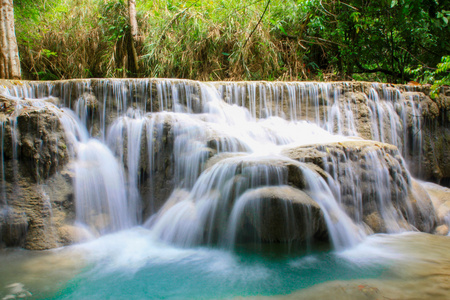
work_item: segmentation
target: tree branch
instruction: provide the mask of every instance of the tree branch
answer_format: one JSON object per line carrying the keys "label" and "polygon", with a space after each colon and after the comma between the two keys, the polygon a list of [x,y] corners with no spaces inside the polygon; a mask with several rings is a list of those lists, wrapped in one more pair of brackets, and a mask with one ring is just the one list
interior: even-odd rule
{"label": "tree branch", "polygon": [[400,77],[401,75],[400,73],[385,69],[382,68],[368,69],[362,66],[360,62],[359,61],[355,61],[356,66],[363,72],[354,72],[357,73],[375,73],[379,72],[396,77]]}
{"label": "tree branch", "polygon": [[251,33],[250,34],[247,38],[242,48],[245,48],[246,45],[252,35],[261,22],[268,8],[271,1],[272,0],[268,0],[267,4],[266,5],[265,9],[258,22]]}

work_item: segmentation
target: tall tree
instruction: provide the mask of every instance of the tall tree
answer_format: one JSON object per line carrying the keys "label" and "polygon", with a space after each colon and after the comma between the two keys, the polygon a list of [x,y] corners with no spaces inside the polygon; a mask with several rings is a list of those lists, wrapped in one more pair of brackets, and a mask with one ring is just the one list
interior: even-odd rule
{"label": "tall tree", "polygon": [[130,30],[130,41],[129,45],[131,52],[129,56],[130,63],[129,64],[130,71],[136,75],[137,75],[138,71],[138,60],[136,48],[136,41],[138,32],[138,28],[136,16],[136,1],[134,0],[129,0],[128,3],[129,16]]}
{"label": "tall tree", "polygon": [[13,4],[13,0],[0,0],[0,38],[1,42],[0,47],[0,78],[9,79],[20,79],[21,77],[20,63],[18,51],[17,41],[15,33],[14,14]]}

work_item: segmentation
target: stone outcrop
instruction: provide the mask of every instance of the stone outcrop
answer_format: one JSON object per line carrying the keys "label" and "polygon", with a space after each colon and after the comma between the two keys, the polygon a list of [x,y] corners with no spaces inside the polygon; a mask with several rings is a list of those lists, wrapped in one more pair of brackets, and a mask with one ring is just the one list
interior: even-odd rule
{"label": "stone outcrop", "polygon": [[246,204],[243,214],[244,222],[251,224],[259,239],[264,242],[282,242],[299,241],[305,243],[313,241],[313,239],[322,239],[327,236],[327,229],[323,214],[318,204],[309,196],[304,191],[287,186],[278,186],[276,187],[264,187],[250,191],[244,194]]}
{"label": "stone outcrop", "polygon": [[337,185],[336,190],[342,207],[357,223],[364,222],[374,232],[389,232],[400,228],[409,229],[413,228],[421,231],[432,232],[436,225],[436,214],[430,199],[420,186],[414,183],[409,174],[397,148],[392,145],[377,142],[360,140],[362,141],[346,141],[329,144],[319,144],[299,147],[285,150],[284,154],[292,159],[313,164],[325,171],[321,174],[329,174]]}
{"label": "stone outcrop", "polygon": [[3,108],[1,112],[2,118],[2,127],[1,136],[3,143],[1,172],[2,172],[0,212],[0,244],[10,247],[24,247],[28,249],[47,249],[72,243],[75,239],[68,233],[60,234],[58,229],[69,224],[73,224],[74,217],[74,210],[72,180],[65,169],[69,160],[69,156],[64,133],[58,114],[58,110],[54,105],[43,102],[38,106],[21,99],[22,108],[18,107],[15,102],[1,97],[1,103]]}

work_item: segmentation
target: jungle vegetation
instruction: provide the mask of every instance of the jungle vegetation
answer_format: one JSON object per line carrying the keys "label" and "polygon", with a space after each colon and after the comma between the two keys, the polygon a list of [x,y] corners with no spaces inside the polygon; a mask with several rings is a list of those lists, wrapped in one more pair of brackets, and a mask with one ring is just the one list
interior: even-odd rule
{"label": "jungle vegetation", "polygon": [[[363,80],[404,83],[412,80],[421,83],[449,84],[450,54],[450,0],[251,0],[247,1],[229,0],[146,0],[136,1],[137,34],[132,34],[127,0],[14,0],[17,38],[23,75],[25,79],[45,80],[102,77],[156,77],[206,80]],[[131,36],[135,39],[136,64],[130,50]]]}

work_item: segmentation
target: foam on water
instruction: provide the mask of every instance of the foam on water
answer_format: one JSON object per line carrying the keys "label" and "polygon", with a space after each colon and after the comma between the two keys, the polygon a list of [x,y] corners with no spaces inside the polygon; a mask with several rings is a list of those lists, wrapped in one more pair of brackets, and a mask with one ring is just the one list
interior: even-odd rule
{"label": "foam on water", "polygon": [[[287,294],[298,291],[307,291],[311,287],[321,283],[337,281],[356,282],[355,286],[381,278],[388,278],[392,282],[401,282],[408,283],[411,278],[421,278],[433,270],[426,271],[427,264],[441,262],[442,265],[448,264],[447,240],[443,237],[436,237],[424,234],[375,235],[368,238],[357,246],[344,251],[312,254],[304,256],[286,256],[280,252],[280,257],[267,257],[244,252],[240,254],[218,249],[201,247],[189,248],[180,248],[161,242],[152,230],[141,227],[106,235],[87,243],[50,251],[34,253],[14,250],[0,255],[2,266],[0,297],[5,297],[11,294],[11,284],[33,294],[34,297],[49,299],[79,299],[83,298],[96,299],[114,298],[201,299],[232,299],[239,297],[263,295],[270,296]],[[423,287],[415,285],[418,295]],[[435,286],[436,295],[442,292]],[[325,293],[327,286],[320,292]]]}
{"label": "foam on water", "polygon": [[218,299],[249,295],[286,293],[302,287],[306,287],[331,278],[350,278],[361,276],[374,276],[379,271],[376,267],[359,272],[350,264],[328,254],[309,256],[300,264],[290,259],[265,260],[260,257],[246,254],[238,255],[220,249],[202,248],[179,248],[160,242],[152,231],[141,228],[106,235],[92,242],[73,247],[72,251],[82,251],[90,266],[67,285],[54,299],[70,299],[88,296],[92,299],[100,299],[106,297],[120,297],[124,295],[131,297],[182,299]]}

